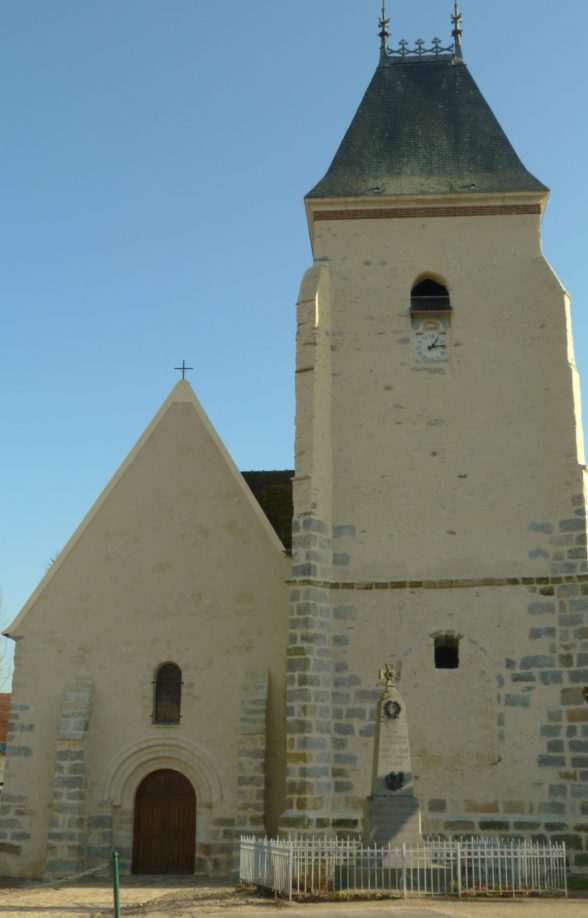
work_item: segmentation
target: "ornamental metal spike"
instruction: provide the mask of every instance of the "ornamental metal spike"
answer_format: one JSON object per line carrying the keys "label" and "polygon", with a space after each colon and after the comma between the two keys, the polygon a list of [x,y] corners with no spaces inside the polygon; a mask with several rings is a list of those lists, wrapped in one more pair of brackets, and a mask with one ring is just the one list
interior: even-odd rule
{"label": "ornamental metal spike", "polygon": [[380,41],[380,58],[382,62],[387,59],[389,32],[388,28],[390,20],[387,16],[386,5],[385,0],[382,0],[382,5],[381,16],[379,22],[380,29],[379,33]]}
{"label": "ornamental metal spike", "polygon": [[459,0],[454,0],[454,13],[451,18],[453,26],[452,36],[453,36],[455,47],[455,56],[460,59],[463,59],[462,40],[463,31],[462,26],[462,16],[459,5]]}

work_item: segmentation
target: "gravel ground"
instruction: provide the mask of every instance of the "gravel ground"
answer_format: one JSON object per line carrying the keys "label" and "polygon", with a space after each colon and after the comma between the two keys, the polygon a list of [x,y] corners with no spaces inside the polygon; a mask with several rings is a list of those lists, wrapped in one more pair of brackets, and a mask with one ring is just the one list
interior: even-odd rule
{"label": "gravel ground", "polygon": [[[236,889],[229,879],[161,877],[151,879],[143,877],[123,879],[121,890],[122,918],[199,918],[217,914],[229,918],[270,918],[279,914],[279,918],[410,918],[434,918],[439,915],[448,918],[566,918],[588,918],[588,893],[575,893],[567,899],[538,899],[458,901],[445,899],[368,902],[292,904],[271,898],[261,898],[246,890]],[[113,914],[112,888],[108,881],[89,880],[72,885],[22,884],[7,880],[0,882],[0,918],[98,918]]]}

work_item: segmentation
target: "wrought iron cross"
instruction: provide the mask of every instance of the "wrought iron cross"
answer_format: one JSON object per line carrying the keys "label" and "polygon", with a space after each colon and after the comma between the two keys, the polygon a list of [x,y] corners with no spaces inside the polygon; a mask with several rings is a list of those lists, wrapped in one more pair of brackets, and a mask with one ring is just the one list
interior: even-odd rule
{"label": "wrought iron cross", "polygon": [[192,367],[186,366],[185,361],[184,359],[182,362],[182,366],[178,367],[175,367],[174,370],[179,371],[182,373],[182,379],[185,379],[185,376],[186,372],[195,369]]}

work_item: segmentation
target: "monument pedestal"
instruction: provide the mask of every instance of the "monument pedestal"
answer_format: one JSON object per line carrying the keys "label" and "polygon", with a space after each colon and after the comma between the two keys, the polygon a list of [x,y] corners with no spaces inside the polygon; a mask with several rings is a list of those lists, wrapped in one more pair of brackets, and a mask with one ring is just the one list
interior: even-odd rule
{"label": "monument pedestal", "polygon": [[367,799],[365,824],[368,828],[366,840],[369,844],[400,846],[404,843],[408,845],[416,845],[422,843],[421,822],[421,815],[419,803],[414,796],[399,795],[386,797],[372,796]]}

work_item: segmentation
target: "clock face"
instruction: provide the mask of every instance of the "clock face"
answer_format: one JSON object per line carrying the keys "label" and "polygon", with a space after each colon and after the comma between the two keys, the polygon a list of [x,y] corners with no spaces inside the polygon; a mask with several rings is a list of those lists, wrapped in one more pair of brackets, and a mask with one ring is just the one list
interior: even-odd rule
{"label": "clock face", "polygon": [[442,327],[440,323],[431,321],[424,323],[416,332],[414,342],[414,346],[415,358],[417,363],[439,363],[448,361],[448,349],[447,330]]}

